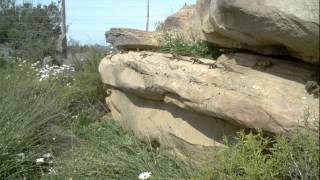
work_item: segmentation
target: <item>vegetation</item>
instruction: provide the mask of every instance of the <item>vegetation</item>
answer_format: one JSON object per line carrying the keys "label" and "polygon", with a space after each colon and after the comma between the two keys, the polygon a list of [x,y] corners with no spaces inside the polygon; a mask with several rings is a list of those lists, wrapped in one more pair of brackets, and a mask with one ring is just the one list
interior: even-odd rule
{"label": "vegetation", "polygon": [[[66,80],[69,75],[60,74],[58,79],[52,75],[47,79],[40,82],[33,68],[29,68],[32,64],[21,61],[1,68],[1,87],[6,87],[0,89],[1,107],[7,107],[0,110],[1,115],[0,158],[0,178],[57,178],[94,179],[104,178],[129,179],[136,178],[139,173],[145,171],[152,171],[153,176],[174,178],[183,177],[188,178],[188,173],[184,170],[187,166],[171,157],[165,150],[152,147],[151,143],[143,143],[139,141],[132,135],[124,132],[119,125],[109,118],[101,118],[106,114],[105,108],[100,101],[103,95],[100,91],[102,89],[97,69],[97,64],[102,57],[92,53],[90,60],[78,64],[74,73],[75,80]],[[72,133],[82,143],[70,142],[75,148],[68,149],[63,152],[57,152],[63,144],[58,144],[47,139],[48,127],[51,123],[64,127],[65,131]],[[36,159],[49,152],[53,154],[54,159],[44,166],[35,164]],[[58,173],[54,176],[48,174],[51,167]],[[22,152],[24,157],[19,159]],[[26,73],[30,75],[21,76]],[[66,85],[71,82],[71,86]]]}
{"label": "vegetation", "polygon": [[66,154],[65,156],[58,157],[55,162],[58,174],[56,179],[68,179],[65,177],[76,179],[137,179],[138,174],[147,171],[151,171],[154,178],[175,179],[188,179],[192,171],[188,165],[168,155],[165,149],[159,149],[152,147],[151,143],[143,143],[130,134],[124,132],[117,123],[108,117],[101,122],[97,121],[90,116],[80,115],[78,119],[72,124],[73,132],[86,142],[79,147],[72,150],[71,156]]}
{"label": "vegetation", "polygon": [[[102,55],[95,52],[89,56],[89,61],[79,62],[72,74],[75,80],[70,79],[66,74],[60,74],[58,79],[53,77],[40,82],[36,72],[30,68],[30,64],[22,61],[0,68],[1,73],[0,80],[1,85],[0,94],[0,125],[1,129],[0,144],[0,175],[1,179],[10,178],[41,178],[67,179],[71,178],[78,179],[135,179],[140,172],[151,171],[153,178],[194,179],[287,179],[293,178],[304,179],[317,179],[319,172],[319,142],[315,135],[298,130],[289,136],[279,136],[274,139],[263,137],[261,133],[256,134],[240,132],[236,143],[229,143],[231,148],[223,149],[214,155],[203,166],[193,165],[182,161],[169,154],[166,149],[153,147],[150,143],[142,143],[129,133],[123,131],[118,124],[108,117],[102,118],[107,112],[101,101],[104,97],[97,69],[97,65]],[[80,142],[71,142],[71,147],[60,152],[62,144],[53,143],[44,138],[48,132],[47,126],[52,123],[64,127],[65,131],[72,133]],[[52,153],[54,157],[50,164],[45,166],[36,164],[35,160],[47,152]],[[48,176],[49,168],[53,168],[56,173]],[[19,157],[22,152],[24,157]],[[71,82],[71,86],[65,85]]]}
{"label": "vegetation", "polygon": [[239,133],[235,144],[226,143],[232,148],[222,150],[216,154],[214,160],[217,162],[215,166],[208,166],[205,175],[205,179],[266,179],[319,179],[319,141],[317,135],[310,132],[305,134],[301,129],[297,129],[288,136],[281,135],[271,139],[263,136],[261,132],[256,134],[252,133],[246,134],[243,131]]}
{"label": "vegetation", "polygon": [[160,44],[161,47],[155,51],[166,53],[169,53],[178,55],[189,56],[207,58],[211,59],[215,59],[220,56],[220,52],[218,48],[203,41],[199,40],[195,40],[187,39],[183,34],[179,32],[174,30],[170,31],[160,30],[161,34],[158,36],[158,40]]}
{"label": "vegetation", "polygon": [[[1,56],[0,65],[0,179],[136,179],[139,173],[147,171],[152,172],[152,179],[292,179],[319,179],[319,142],[318,135],[319,131],[306,130],[298,129],[290,134],[277,136],[273,138],[264,136],[261,131],[248,133],[240,132],[234,142],[226,142],[230,148],[221,149],[213,153],[206,161],[195,164],[178,159],[163,147],[155,147],[149,142],[142,142],[135,138],[130,132],[125,132],[108,114],[108,109],[104,104],[105,92],[97,69],[99,62],[108,50],[101,47],[80,46],[77,42],[71,43],[70,51],[73,57],[72,62],[73,66],[42,66],[40,62],[35,62],[41,57],[49,55],[55,56],[56,51],[52,41],[49,37],[58,37],[60,29],[54,25],[60,20],[49,12],[57,13],[58,9],[54,5],[34,7],[30,5],[17,6],[10,0],[0,1],[0,25],[7,30],[0,33],[0,42],[11,44],[15,51],[16,56],[22,56],[10,61]],[[166,32],[161,39],[162,47],[159,51],[182,55],[213,58],[217,56],[218,51],[210,49],[205,43],[187,40],[177,33],[173,32]],[[39,35],[30,35],[25,33],[36,28],[17,23],[16,12],[26,13],[25,18],[32,18],[28,21],[36,22],[40,21],[48,23]],[[26,53],[28,48],[37,49],[36,53]],[[33,19],[34,13],[40,13],[41,19]],[[13,19],[9,22],[6,15]],[[26,11],[32,9],[32,12]]]}
{"label": "vegetation", "polygon": [[4,68],[0,68],[0,128],[0,179],[4,179],[8,178],[17,179],[24,177],[38,176],[40,171],[39,167],[35,165],[35,159],[45,152],[46,148],[40,143],[42,135],[45,133],[44,128],[50,122],[58,122],[66,118],[67,114],[64,110],[67,103],[66,94],[68,93],[67,88],[56,83],[39,83],[39,80],[35,78],[35,73],[26,64],[22,63],[19,66],[15,64],[9,65]]}
{"label": "vegetation", "polygon": [[21,5],[16,5],[14,0],[2,0],[0,3],[0,43],[7,43],[8,46],[14,49],[14,55],[33,62],[40,60],[46,56],[50,56],[54,57],[58,55],[58,51],[57,45],[59,37],[61,33],[60,22],[61,21],[60,14],[60,10],[56,4],[52,3],[49,5],[40,5],[34,6],[29,3],[25,3]]}

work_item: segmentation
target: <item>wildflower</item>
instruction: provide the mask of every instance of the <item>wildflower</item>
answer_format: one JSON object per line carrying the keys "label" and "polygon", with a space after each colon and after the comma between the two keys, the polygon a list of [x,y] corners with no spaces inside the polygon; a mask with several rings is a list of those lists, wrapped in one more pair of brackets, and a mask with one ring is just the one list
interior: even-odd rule
{"label": "wildflower", "polygon": [[17,156],[17,161],[19,162],[24,161],[25,157],[25,154],[23,153],[18,153]]}
{"label": "wildflower", "polygon": [[147,180],[150,176],[151,178],[151,174],[153,173],[149,172],[142,172],[144,173],[140,173],[138,177],[139,179],[140,180]]}
{"label": "wildflower", "polygon": [[46,159],[52,158],[52,155],[50,153],[46,153],[45,155],[44,153],[42,157]]}
{"label": "wildflower", "polygon": [[48,172],[49,170],[48,175],[56,175],[56,173],[55,169],[53,169],[52,167],[50,168],[49,168]]}
{"label": "wildflower", "polygon": [[44,162],[45,164],[45,159],[43,158],[37,158],[36,160],[36,164],[39,165],[43,164]]}

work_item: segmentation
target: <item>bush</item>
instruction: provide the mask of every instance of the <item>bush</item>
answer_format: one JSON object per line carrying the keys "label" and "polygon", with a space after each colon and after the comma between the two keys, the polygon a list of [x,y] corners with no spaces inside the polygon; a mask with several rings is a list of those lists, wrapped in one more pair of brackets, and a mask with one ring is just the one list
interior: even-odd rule
{"label": "bush", "polygon": [[238,134],[237,143],[232,145],[229,142],[230,148],[222,150],[216,154],[214,159],[215,165],[207,165],[207,169],[206,178],[209,179],[285,179],[319,179],[319,141],[314,133],[315,132],[303,132],[300,128],[287,136],[283,135],[276,136],[273,140],[267,137],[263,137],[261,132],[256,134],[252,133],[246,134],[242,131]]}
{"label": "bush", "polygon": [[46,5],[40,5],[34,6],[29,3],[24,3],[21,5],[16,5],[14,1],[10,0],[6,0],[0,2],[0,43],[6,42],[12,48],[15,50],[15,56],[20,57],[29,61],[38,61],[47,56],[55,57],[59,52],[57,45],[59,37],[61,33],[60,23],[61,21],[60,14],[60,10],[57,4],[53,3]]}
{"label": "bush", "polygon": [[161,33],[158,38],[161,47],[157,50],[159,52],[168,53],[186,56],[200,57],[213,59],[217,58],[220,54],[219,49],[203,41],[199,40],[195,40],[195,41],[187,39],[185,36],[177,31],[161,31]]}

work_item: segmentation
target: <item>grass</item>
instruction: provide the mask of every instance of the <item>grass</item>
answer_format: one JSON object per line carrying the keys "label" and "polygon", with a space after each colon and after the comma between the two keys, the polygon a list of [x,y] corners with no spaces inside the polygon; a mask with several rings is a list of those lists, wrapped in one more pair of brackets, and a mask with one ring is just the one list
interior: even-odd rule
{"label": "grass", "polygon": [[[18,67],[12,67],[0,68],[0,128],[0,179],[26,177],[39,175],[39,167],[35,166],[34,160],[47,150],[40,142],[44,127],[50,122],[55,121],[57,122],[62,120],[66,116],[64,109],[66,100],[62,92],[65,92],[65,88],[56,84],[41,84],[38,80],[34,78],[34,75],[27,66]],[[25,156],[24,160],[17,160],[17,154],[24,152]]]}
{"label": "grass", "polygon": [[[165,150],[152,147],[151,143],[143,143],[136,139],[132,134],[124,132],[116,122],[110,119],[99,122],[106,113],[106,108],[103,103],[105,96],[97,69],[98,62],[102,59],[102,54],[93,53],[88,56],[91,61],[81,62],[75,65],[76,71],[73,75],[75,79],[70,87],[66,86],[68,79],[62,76],[58,79],[54,78],[39,82],[35,72],[30,68],[29,63],[21,63],[13,64],[0,68],[1,76],[0,102],[1,107],[0,114],[1,135],[0,140],[0,179],[53,179],[63,179],[71,177],[75,179],[103,179],[107,178],[124,179],[130,179],[137,178],[138,174],[144,171],[151,171],[154,177],[174,178],[181,177],[188,177],[189,173],[185,170],[186,164],[177,160]],[[48,132],[47,125],[55,124],[61,127],[66,132],[70,133],[82,142],[79,144],[70,142],[72,148],[67,150],[59,147],[64,145],[50,142],[46,137]],[[54,159],[47,166],[40,166],[35,163],[36,159],[49,152],[54,154]],[[48,176],[48,168],[53,168],[58,172],[57,176]],[[25,158],[17,160],[19,153],[24,153]],[[58,149],[64,151],[59,153]]]}
{"label": "grass", "polygon": [[164,53],[168,53],[186,56],[199,57],[211,59],[215,59],[221,55],[221,54],[218,48],[212,45],[211,45],[204,41],[187,39],[184,35],[177,31],[171,30],[173,31],[163,31],[163,29],[157,39],[159,41],[160,47],[160,48],[156,50],[156,51]]}
{"label": "grass", "polygon": [[272,139],[268,137],[264,137],[261,132],[245,134],[243,131],[239,132],[237,139],[234,144],[227,143],[232,148],[220,150],[217,154],[216,152],[214,160],[220,162],[214,166],[207,166],[207,172],[205,173],[205,180],[209,177],[212,179],[239,179],[243,180],[248,179],[311,179],[319,179],[319,140],[317,135],[310,132],[306,133],[301,129],[296,129],[296,130],[287,135],[279,135]]}
{"label": "grass", "polygon": [[72,154],[60,157],[55,161],[58,173],[60,174],[55,178],[61,179],[68,177],[74,179],[136,179],[140,172],[150,171],[155,179],[188,179],[192,172],[186,163],[179,161],[171,156],[163,149],[157,149],[152,147],[150,143],[143,143],[136,139],[132,134],[124,132],[116,122],[109,117],[102,122],[95,122],[92,118],[82,115],[73,125],[74,133],[84,141],[80,148],[73,149]]}
{"label": "grass", "polygon": [[[152,171],[152,179],[304,179],[319,179],[319,145],[318,136],[313,133],[299,129],[291,134],[278,136],[274,138],[265,137],[260,133],[249,133],[239,132],[236,142],[226,142],[230,147],[216,152],[204,162],[196,166],[188,162],[181,161],[171,154],[168,149],[153,147],[151,143],[138,141],[130,132],[123,131],[117,122],[109,116],[105,116],[108,110],[104,105],[105,93],[97,69],[98,64],[104,55],[103,52],[92,51],[87,57],[87,61],[76,61],[75,67],[76,71],[72,73],[72,79],[61,77],[40,82],[35,73],[28,64],[20,65],[16,63],[2,65],[0,71],[0,179],[137,179],[138,174],[145,171]],[[58,126],[67,134],[65,138],[75,137],[66,142],[70,145],[65,148],[60,148],[65,145],[59,141],[54,143],[43,138],[49,133],[47,128],[51,123]],[[53,159],[46,165],[37,165],[34,160],[49,152],[53,154]],[[54,168],[57,175],[48,175],[48,168]],[[19,160],[18,153],[24,153],[25,157]],[[71,81],[71,86],[66,86],[67,81]]]}

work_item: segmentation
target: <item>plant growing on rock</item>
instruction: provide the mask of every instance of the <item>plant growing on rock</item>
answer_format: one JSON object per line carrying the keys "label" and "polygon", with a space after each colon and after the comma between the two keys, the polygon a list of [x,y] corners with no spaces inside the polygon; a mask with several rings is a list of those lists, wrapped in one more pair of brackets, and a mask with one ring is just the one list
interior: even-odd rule
{"label": "plant growing on rock", "polygon": [[157,40],[158,40],[161,47],[155,51],[166,53],[168,53],[186,56],[201,57],[206,58],[213,59],[217,58],[220,54],[219,49],[209,44],[204,41],[187,39],[183,34],[178,31],[174,30],[169,31],[161,30],[159,35],[158,36]]}

